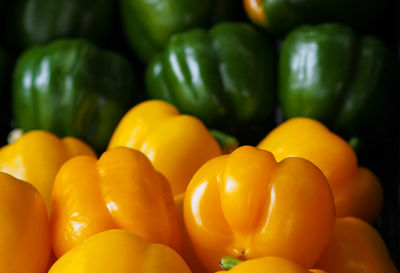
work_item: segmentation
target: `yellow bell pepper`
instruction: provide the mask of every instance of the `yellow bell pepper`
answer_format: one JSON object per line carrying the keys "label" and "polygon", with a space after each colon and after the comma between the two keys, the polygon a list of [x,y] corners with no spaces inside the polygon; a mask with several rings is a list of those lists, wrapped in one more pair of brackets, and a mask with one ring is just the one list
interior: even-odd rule
{"label": "yellow bell pepper", "polygon": [[322,253],[333,232],[335,220],[335,211],[333,197],[328,182],[320,170],[307,160],[299,158],[289,158],[277,164],[271,153],[248,146],[244,146],[237,149],[229,155],[225,155],[214,158],[202,166],[192,179],[185,194],[184,207],[185,224],[195,252],[201,262],[209,272],[215,272],[218,268],[220,257],[229,256],[245,260],[268,256],[277,256],[289,259],[306,268],[310,268],[317,260]]}
{"label": "yellow bell pepper", "polygon": [[78,155],[88,155],[94,157],[96,156],[93,150],[83,142],[73,137],[66,137],[61,139],[50,133],[43,131],[31,131],[21,136],[16,142],[5,146],[0,149],[0,171],[10,174],[17,178],[33,184],[42,196],[45,202],[49,214],[50,212],[52,188],[54,179],[59,169],[66,160]]}
{"label": "yellow bell pepper", "polygon": [[55,179],[53,194],[53,207],[51,217],[51,231],[53,248],[57,258],[83,241],[97,233],[111,229],[120,228],[130,231],[139,235],[148,242],[165,244],[180,252],[182,245],[182,237],[178,218],[169,184],[162,174],[156,171],[147,157],[139,151],[124,147],[117,147],[107,151],[98,159],[87,156],[78,156],[68,161],[62,166]]}
{"label": "yellow bell pepper", "polygon": [[195,172],[208,160],[221,154],[221,149],[218,144],[201,121],[194,117],[186,115],[180,115],[178,110],[173,106],[165,102],[156,100],[150,100],[134,106],[122,119],[114,133],[109,144],[109,148],[120,146],[124,146],[139,150],[145,154],[152,162],[155,168],[161,172],[167,179],[171,185],[173,194],[176,195],[185,192],[188,183]]}
{"label": "yellow bell pepper", "polygon": [[[233,266],[233,268],[228,271],[232,273],[267,273],[265,272],[282,273],[326,273],[325,271],[316,269],[307,270],[303,268],[291,261],[287,259],[278,257],[265,257],[244,261],[242,262],[238,260],[227,257],[221,260],[221,266],[225,269],[225,263],[228,263],[229,267]],[[215,273],[222,273],[227,271],[219,271]]]}
{"label": "yellow bell pepper", "polygon": [[337,219],[334,234],[323,254],[320,258],[315,267],[325,270],[331,273],[397,273],[399,272],[394,265],[383,240],[378,233],[372,226],[360,219],[352,217],[344,217],[346,218]]}
{"label": "yellow bell pepper", "polygon": [[40,195],[34,187],[28,183],[17,179],[7,174],[0,172],[0,272],[9,273],[44,273],[46,270],[50,261],[51,250],[48,218],[44,202]]}
{"label": "yellow bell pepper", "polygon": [[175,205],[177,209],[182,231],[183,231],[183,249],[182,256],[183,258],[189,266],[192,272],[193,273],[207,273],[207,271],[202,265],[195,254],[193,248],[186,230],[186,227],[184,221],[183,208],[184,198],[184,194],[181,194],[174,197]]}
{"label": "yellow bell pepper", "polygon": [[264,138],[258,146],[258,148],[272,152],[277,160],[280,161],[289,157],[299,157],[304,158],[312,162],[324,173],[332,189],[335,201],[337,217],[353,216],[372,221],[378,216],[383,202],[383,191],[378,179],[370,170],[358,166],[356,155],[350,145],[337,135],[328,130],[322,123],[308,118],[293,118],[283,123],[277,127]]}
{"label": "yellow bell pepper", "polygon": [[124,273],[132,272],[139,273],[192,273],[184,261],[175,251],[164,245],[160,244],[150,244],[146,242],[138,236],[127,231],[114,229],[102,232],[90,238],[61,257],[51,268],[49,273]]}

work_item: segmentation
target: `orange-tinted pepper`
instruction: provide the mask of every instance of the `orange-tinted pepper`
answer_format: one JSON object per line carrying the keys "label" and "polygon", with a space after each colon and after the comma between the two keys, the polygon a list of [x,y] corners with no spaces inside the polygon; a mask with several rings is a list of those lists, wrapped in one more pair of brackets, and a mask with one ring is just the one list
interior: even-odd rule
{"label": "orange-tinted pepper", "polygon": [[55,254],[58,257],[94,234],[110,229],[119,228],[127,230],[139,235],[149,242],[165,244],[180,252],[182,241],[178,218],[169,184],[162,174],[156,171],[146,156],[140,152],[126,147],[117,147],[107,151],[98,159],[87,156],[78,156],[66,162],[57,174],[54,184],[51,220],[52,243]]}
{"label": "orange-tinted pepper", "polygon": [[202,265],[198,259],[194,252],[193,247],[188,236],[184,222],[183,207],[184,198],[184,194],[181,194],[174,197],[175,205],[177,209],[182,231],[183,231],[183,249],[182,256],[191,269],[192,273],[207,273],[207,271]]}
{"label": "orange-tinted pepper", "polygon": [[186,115],[180,115],[178,111],[174,106],[162,101],[150,100],[137,105],[130,110],[123,118],[115,131],[109,144],[109,148],[120,146],[124,146],[139,150],[145,154],[152,162],[155,168],[163,174],[171,184],[172,192],[175,195],[185,192],[188,183],[195,172],[208,160],[221,154],[221,150],[217,142],[211,135],[201,121],[194,117]]}
{"label": "orange-tinted pepper", "polygon": [[267,256],[277,256],[287,258],[306,268],[310,268],[320,256],[326,245],[333,231],[335,219],[335,211],[333,197],[327,181],[320,170],[306,160],[299,158],[291,158],[284,160],[278,164],[271,153],[248,146],[242,146],[229,155],[220,156],[207,162],[193,177],[185,194],[184,207],[185,224],[196,254],[199,259],[209,272],[216,272],[220,258],[224,256],[229,256],[245,260]]}
{"label": "orange-tinted pepper", "polygon": [[[307,270],[301,267],[295,263],[287,259],[278,257],[264,257],[250,260],[242,262],[234,266],[229,272],[236,273],[264,273],[268,272],[279,273],[311,273],[309,272],[318,273],[326,273],[325,271],[316,269]],[[219,271],[215,273],[222,273],[228,271]]]}
{"label": "orange-tinted pepper", "polygon": [[0,149],[0,171],[10,174],[17,178],[33,184],[42,196],[44,200],[49,213],[50,212],[52,188],[54,179],[59,169],[66,160],[78,155],[85,155],[96,156],[93,150],[83,142],[73,137],[66,137],[61,139],[50,133],[43,131],[31,131],[21,136],[16,142],[5,146]]}
{"label": "orange-tinted pepper", "polygon": [[46,209],[43,199],[34,187],[30,184],[17,179],[7,174],[0,172],[0,272],[9,273],[45,273],[50,259],[51,251],[49,225]]}
{"label": "orange-tinted pepper", "polygon": [[399,272],[394,265],[391,259],[384,242],[377,231],[372,226],[360,219],[352,217],[346,217],[337,220],[334,233],[326,249],[321,257],[315,267],[325,270],[331,273],[397,273]]}
{"label": "orange-tinted pepper", "polygon": [[61,257],[52,267],[48,273],[126,273],[130,272],[141,273],[191,273],[189,268],[181,257],[173,249],[161,244],[149,244],[137,235],[124,230],[108,230],[93,236]]}
{"label": "orange-tinted pepper", "polygon": [[328,130],[322,123],[308,118],[293,118],[283,123],[266,136],[257,147],[272,152],[277,160],[280,161],[286,158],[295,156],[304,158],[315,164],[324,174],[328,180],[334,195],[336,208],[336,217],[355,216],[370,221],[374,220],[380,212],[383,200],[383,191],[378,179],[370,170],[358,166],[356,155],[350,145],[337,135]]}
{"label": "orange-tinted pepper", "polygon": [[251,21],[258,25],[265,27],[267,26],[267,18],[266,18],[262,0],[243,0],[244,7],[247,14]]}

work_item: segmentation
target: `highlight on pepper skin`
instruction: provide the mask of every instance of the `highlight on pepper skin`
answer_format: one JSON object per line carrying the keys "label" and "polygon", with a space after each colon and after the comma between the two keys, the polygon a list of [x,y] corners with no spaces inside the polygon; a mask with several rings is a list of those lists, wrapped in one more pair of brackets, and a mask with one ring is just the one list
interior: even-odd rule
{"label": "highlight on pepper skin", "polygon": [[127,112],[115,130],[108,146],[109,149],[114,147],[123,146],[139,150],[145,154],[151,161],[155,168],[165,176],[171,185],[173,195],[184,193],[189,182],[194,173],[207,161],[216,156],[221,155],[222,151],[217,142],[209,132],[203,123],[197,118],[187,115],[180,115],[176,107],[163,101],[154,100],[150,100],[137,105]]}
{"label": "highlight on pepper skin", "polygon": [[65,161],[78,155],[87,155],[95,158],[96,154],[89,146],[77,138],[71,137],[66,137],[61,139],[49,132],[39,130],[35,130],[26,133],[21,136],[14,142],[5,146],[0,149],[0,171],[7,173],[34,185],[44,199],[48,213],[50,216],[51,204],[51,197],[54,179],[58,171]]}
{"label": "highlight on pepper skin", "polygon": [[150,244],[137,235],[124,230],[113,229],[99,233],[90,238],[68,252],[59,259],[51,268],[49,273],[70,273],[74,272],[85,273],[100,273],[104,272],[123,273],[131,272],[140,273],[147,273],[151,272],[158,273],[191,273],[190,269],[182,258],[172,249],[162,244]]}
{"label": "highlight on pepper skin", "polygon": [[308,118],[292,118],[276,127],[258,144],[258,148],[269,151],[274,154],[278,162],[291,157],[299,157],[307,159],[318,167],[323,172],[327,179],[334,195],[336,211],[336,217],[354,216],[371,222],[378,216],[382,206],[383,200],[383,190],[379,180],[376,175],[366,168],[358,166],[357,157],[351,146],[343,139],[329,130],[328,128],[318,121]]}
{"label": "highlight on pepper skin", "polygon": [[51,253],[50,236],[48,217],[44,201],[34,186],[5,173],[0,172],[0,221],[1,225],[0,232],[0,272],[25,273],[44,273],[48,267],[50,260]]}
{"label": "highlight on pepper skin", "polygon": [[267,256],[280,256],[291,260],[306,268],[310,268],[315,263],[322,253],[332,234],[335,220],[335,211],[332,193],[327,180],[319,169],[307,160],[300,158],[289,158],[277,164],[272,153],[248,146],[244,146],[237,149],[231,154],[217,157],[205,163],[193,177],[185,194],[184,207],[185,225],[195,252],[200,261],[209,272],[215,272],[221,256],[230,256],[241,259],[252,259]]}
{"label": "highlight on pepper skin", "polygon": [[206,273],[207,271],[201,263],[194,252],[192,244],[188,235],[184,221],[183,208],[184,198],[184,194],[180,194],[180,195],[174,197],[175,205],[177,209],[179,219],[183,233],[183,246],[182,257],[186,262],[189,266],[192,272],[193,273]]}
{"label": "highlight on pepper skin", "polygon": [[182,236],[171,190],[168,182],[163,175],[156,171],[147,157],[139,151],[124,147],[116,147],[105,152],[98,160],[92,157],[84,156],[75,157],[64,164],[58,173],[55,179],[53,194],[53,207],[51,217],[51,229],[52,243],[55,255],[59,257],[88,238],[102,231],[118,228],[124,229],[139,235],[148,242],[166,244],[180,253],[182,248]]}

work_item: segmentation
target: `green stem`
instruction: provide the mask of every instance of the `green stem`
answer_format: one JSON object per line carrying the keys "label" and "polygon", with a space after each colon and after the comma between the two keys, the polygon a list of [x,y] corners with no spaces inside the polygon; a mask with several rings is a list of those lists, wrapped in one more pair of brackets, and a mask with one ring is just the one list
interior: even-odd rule
{"label": "green stem", "polygon": [[238,264],[242,262],[241,260],[231,257],[227,256],[221,259],[220,266],[223,270],[229,270],[236,266]]}
{"label": "green stem", "polygon": [[362,142],[360,138],[356,136],[354,137],[353,137],[348,140],[348,144],[352,147],[356,154],[359,154],[362,144]]}
{"label": "green stem", "polygon": [[218,130],[214,129],[209,129],[209,131],[213,137],[217,140],[224,154],[229,154],[239,146],[239,142],[238,141],[234,136],[226,134]]}

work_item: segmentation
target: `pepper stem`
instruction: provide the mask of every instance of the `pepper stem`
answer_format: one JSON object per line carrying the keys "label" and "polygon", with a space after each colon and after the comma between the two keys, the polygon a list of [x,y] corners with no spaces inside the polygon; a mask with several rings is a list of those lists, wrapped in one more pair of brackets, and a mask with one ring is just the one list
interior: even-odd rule
{"label": "pepper stem", "polygon": [[360,151],[362,146],[362,142],[360,138],[356,136],[353,137],[348,140],[348,144],[352,147],[356,154],[359,154]]}
{"label": "pepper stem", "polygon": [[209,129],[209,131],[213,137],[217,140],[224,154],[229,154],[239,146],[239,142],[238,141],[234,136],[226,134],[218,130],[214,129]]}
{"label": "pepper stem", "polygon": [[224,270],[229,270],[236,266],[238,264],[242,262],[241,260],[232,257],[226,256],[222,258],[220,264],[219,263],[220,267]]}

